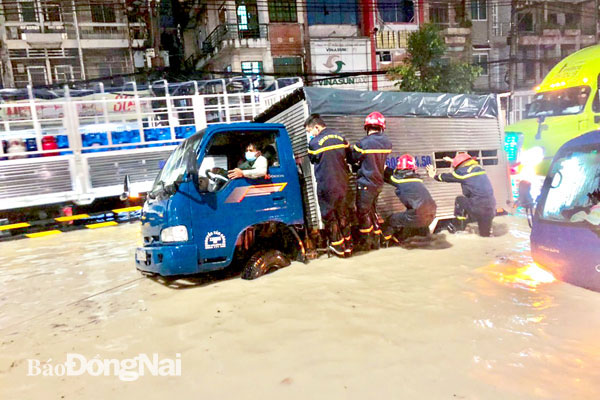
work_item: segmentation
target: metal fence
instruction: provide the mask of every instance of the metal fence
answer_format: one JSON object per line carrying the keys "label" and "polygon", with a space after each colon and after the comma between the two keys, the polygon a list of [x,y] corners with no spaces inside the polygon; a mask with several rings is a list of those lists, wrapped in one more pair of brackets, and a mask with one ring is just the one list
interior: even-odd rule
{"label": "metal fence", "polygon": [[185,95],[177,95],[177,91],[163,89],[172,87],[166,82],[158,82],[153,85],[164,90],[139,90],[133,82],[130,90],[115,92],[79,92],[65,88],[63,98],[44,99],[30,88],[26,99],[0,103],[0,210],[63,202],[89,203],[96,198],[121,194],[125,174],[130,176],[133,191],[143,192],[149,190],[161,166],[175,146],[186,138],[203,129],[209,124],[248,121],[302,85],[300,78],[287,79],[288,85],[282,88],[275,86],[269,92],[243,91],[235,93],[227,92],[225,82],[221,93],[204,94],[201,82],[188,82],[193,89]]}

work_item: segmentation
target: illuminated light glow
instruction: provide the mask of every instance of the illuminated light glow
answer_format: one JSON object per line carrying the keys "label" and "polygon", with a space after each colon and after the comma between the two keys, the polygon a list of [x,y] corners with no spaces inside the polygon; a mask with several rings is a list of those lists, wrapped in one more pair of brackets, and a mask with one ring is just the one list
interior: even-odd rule
{"label": "illuminated light glow", "polygon": [[37,238],[49,236],[62,233],[61,231],[57,230],[49,230],[51,231],[46,231],[28,234],[25,235],[26,237],[31,238]]}
{"label": "illuminated light glow", "polygon": [[533,166],[534,167],[543,161],[545,152],[543,147],[535,146],[523,152],[521,158],[521,163],[525,167]]}
{"label": "illuminated light glow", "polygon": [[587,83],[589,79],[586,77],[584,78],[583,79],[583,83]]}
{"label": "illuminated light glow", "polygon": [[117,209],[113,209],[112,211],[117,214],[119,213],[132,212],[137,211],[142,209],[142,207],[140,206],[134,206],[130,207]]}
{"label": "illuminated light glow", "polygon": [[556,279],[552,273],[543,269],[534,262],[519,268],[511,274],[502,274],[499,281],[506,283],[516,283],[523,284],[531,288],[535,288],[542,284],[547,284],[555,282]]}
{"label": "illuminated light glow", "polygon": [[118,225],[118,223],[114,221],[111,221],[107,222],[93,224],[90,224],[86,225],[87,228],[92,229],[100,228],[105,227]]}
{"label": "illuminated light glow", "polygon": [[0,226],[0,231],[22,228],[28,227],[31,225],[28,223],[17,223],[13,224],[5,225]]}
{"label": "illuminated light glow", "polygon": [[536,88],[535,86],[535,91],[539,91],[542,89],[540,88],[542,87],[538,86]]}

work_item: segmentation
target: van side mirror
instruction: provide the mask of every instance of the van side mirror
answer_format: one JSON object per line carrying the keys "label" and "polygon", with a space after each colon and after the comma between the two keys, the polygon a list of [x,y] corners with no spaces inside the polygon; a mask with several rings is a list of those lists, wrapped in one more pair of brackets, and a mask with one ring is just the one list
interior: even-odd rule
{"label": "van side mirror", "polygon": [[197,178],[197,182],[196,182],[199,192],[203,193],[209,191],[209,180],[207,177],[203,177],[199,176]]}
{"label": "van side mirror", "polygon": [[126,201],[129,197],[130,195],[130,180],[128,175],[126,175],[124,179],[123,192],[120,196],[120,200],[122,201]]}

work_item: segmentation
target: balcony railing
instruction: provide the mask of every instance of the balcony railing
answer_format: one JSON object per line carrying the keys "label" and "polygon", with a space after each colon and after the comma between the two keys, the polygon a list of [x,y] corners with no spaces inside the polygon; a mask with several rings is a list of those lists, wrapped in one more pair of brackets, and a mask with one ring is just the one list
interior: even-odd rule
{"label": "balcony railing", "polygon": [[128,30],[126,24],[110,24],[88,23],[79,23],[80,29],[80,35],[81,39],[128,39]]}
{"label": "balcony railing", "polygon": [[577,34],[586,35],[595,35],[595,26],[580,24],[575,24],[568,26],[560,26],[541,22],[539,23],[535,23],[528,26],[519,26],[519,36],[572,36]]}
{"label": "balcony railing", "polygon": [[228,40],[257,39],[264,39],[268,38],[268,24],[221,24],[215,28],[207,38],[203,42],[202,51],[206,54],[212,53],[216,49],[220,47],[222,42]]}

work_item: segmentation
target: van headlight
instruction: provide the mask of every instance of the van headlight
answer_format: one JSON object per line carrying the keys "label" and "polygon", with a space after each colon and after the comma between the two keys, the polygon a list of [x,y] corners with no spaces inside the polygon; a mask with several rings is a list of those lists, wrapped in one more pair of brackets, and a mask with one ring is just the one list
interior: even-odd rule
{"label": "van headlight", "polygon": [[533,167],[537,165],[543,161],[545,152],[543,147],[537,146],[529,149],[523,152],[521,156],[521,162],[524,166],[528,166]]}
{"label": "van headlight", "polygon": [[182,225],[178,225],[180,226],[175,226],[166,228],[161,231],[160,237],[162,242],[183,242],[188,241],[188,234],[186,226]]}

